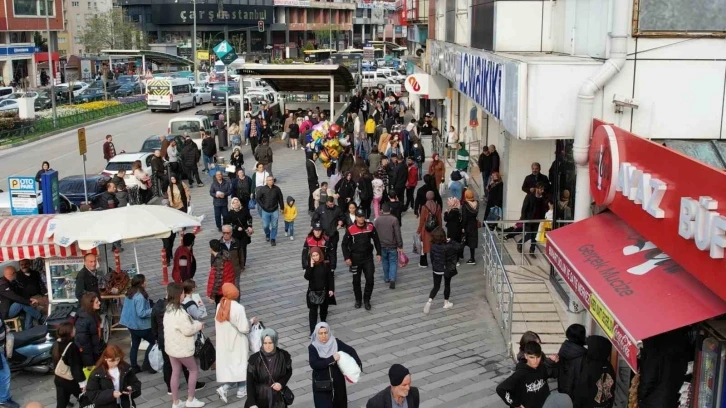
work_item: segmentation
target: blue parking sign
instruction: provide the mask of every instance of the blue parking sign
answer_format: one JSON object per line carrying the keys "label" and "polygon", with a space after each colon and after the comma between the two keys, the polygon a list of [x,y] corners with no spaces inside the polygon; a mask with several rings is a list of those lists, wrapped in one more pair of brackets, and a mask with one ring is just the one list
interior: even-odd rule
{"label": "blue parking sign", "polygon": [[11,213],[13,215],[30,215],[39,214],[37,198],[38,196],[36,188],[36,183],[34,177],[10,177],[8,180],[10,197]]}

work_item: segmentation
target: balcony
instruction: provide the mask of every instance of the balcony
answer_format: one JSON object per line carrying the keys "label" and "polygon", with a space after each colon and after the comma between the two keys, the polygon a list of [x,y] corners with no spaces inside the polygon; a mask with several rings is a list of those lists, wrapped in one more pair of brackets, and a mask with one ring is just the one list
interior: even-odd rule
{"label": "balcony", "polygon": [[424,25],[428,24],[429,18],[429,0],[405,0],[406,4],[406,21],[411,24],[419,24]]}

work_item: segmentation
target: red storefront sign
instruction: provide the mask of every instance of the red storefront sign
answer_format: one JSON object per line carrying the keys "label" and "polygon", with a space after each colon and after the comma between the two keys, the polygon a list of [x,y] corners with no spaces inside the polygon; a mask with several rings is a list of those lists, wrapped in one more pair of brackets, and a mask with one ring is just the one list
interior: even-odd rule
{"label": "red storefront sign", "polygon": [[398,11],[399,15],[399,25],[403,26],[407,26],[408,22],[407,15],[406,0],[402,0],[401,3],[401,7]]}
{"label": "red storefront sign", "polygon": [[654,142],[639,137],[618,127],[596,120],[593,124],[593,136],[590,149],[591,194],[598,205],[606,205],[629,225],[654,244],[720,297],[726,300],[726,287],[723,283],[726,272],[726,262],[723,258],[726,245],[726,206],[726,173]]}

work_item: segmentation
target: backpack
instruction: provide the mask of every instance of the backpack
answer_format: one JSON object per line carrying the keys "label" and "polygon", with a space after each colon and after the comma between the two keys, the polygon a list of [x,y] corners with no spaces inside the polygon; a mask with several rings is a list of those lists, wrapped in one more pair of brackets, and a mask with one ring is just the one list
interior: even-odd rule
{"label": "backpack", "polygon": [[435,215],[435,212],[432,212],[430,208],[426,207],[428,211],[428,215],[427,220],[425,224],[425,228],[427,232],[431,232],[438,227],[438,221]]}
{"label": "backpack", "polygon": [[359,185],[359,198],[362,200],[366,201],[372,199],[372,187],[369,183],[363,182],[362,181]]}

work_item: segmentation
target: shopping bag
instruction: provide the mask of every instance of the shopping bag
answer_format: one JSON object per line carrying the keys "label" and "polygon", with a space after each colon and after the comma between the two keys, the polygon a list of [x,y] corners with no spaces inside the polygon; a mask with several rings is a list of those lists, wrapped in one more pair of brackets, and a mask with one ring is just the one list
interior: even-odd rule
{"label": "shopping bag", "polygon": [[142,339],[142,340],[139,346],[139,350],[144,351],[146,351],[149,347],[150,345],[148,341]]}
{"label": "shopping bag", "polygon": [[398,252],[398,264],[399,268],[402,268],[408,265],[409,261],[409,259],[407,255],[402,251]]}
{"label": "shopping bag", "polygon": [[232,165],[228,165],[225,167],[225,171],[228,173],[235,174],[236,172],[236,166]]}
{"label": "shopping bag", "polygon": [[163,371],[163,363],[164,363],[162,351],[160,349],[158,343],[156,343],[149,352],[149,362],[152,368],[156,371]]}
{"label": "shopping bag", "polygon": [[202,300],[199,294],[198,293],[194,293],[193,295],[192,293],[192,299],[196,304],[198,308],[198,315],[200,319],[206,318],[208,314],[206,307],[206,305]]}
{"label": "shopping bag", "polygon": [[199,351],[198,355],[195,356],[199,361],[199,366],[202,370],[207,371],[215,364],[216,360],[216,351],[214,346],[210,339],[205,337],[204,342]]}
{"label": "shopping bag", "polygon": [[82,393],[78,398],[79,408],[94,408],[94,404],[90,399],[85,393]]}
{"label": "shopping bag", "polygon": [[87,381],[95,367],[91,366],[92,367],[87,367],[83,368],[83,372],[86,379]]}
{"label": "shopping bag", "polygon": [[344,352],[338,350],[339,357],[340,357],[337,363],[338,367],[341,371],[345,378],[347,382],[352,384],[357,383],[360,377],[361,370],[356,361],[351,356]]}
{"label": "shopping bag", "polygon": [[539,223],[538,232],[536,237],[536,241],[543,244],[546,244],[547,240],[546,235],[547,232],[551,231],[552,227],[551,222],[549,221],[544,221],[546,222],[541,222]]}
{"label": "shopping bag", "polygon": [[439,185],[439,193],[441,196],[445,195],[446,190],[446,186],[444,182],[441,182]]}
{"label": "shopping bag", "polygon": [[250,352],[255,353],[260,351],[262,344],[261,334],[264,329],[264,326],[262,322],[259,322],[251,326],[248,336]]}
{"label": "shopping bag", "polygon": [[249,202],[248,205],[248,209],[251,210],[255,209],[256,207],[256,200],[252,198]]}
{"label": "shopping bag", "polygon": [[422,251],[422,244],[420,235],[414,232],[413,237],[413,252],[420,255]]}
{"label": "shopping bag", "polygon": [[503,213],[501,207],[497,206],[493,206],[490,210],[489,214],[486,220],[488,222],[495,222],[501,220],[502,218]]}
{"label": "shopping bag", "polygon": [[193,210],[194,208],[192,204],[189,204],[187,208],[187,211],[188,215],[192,215],[193,217],[193,212],[194,212]]}

